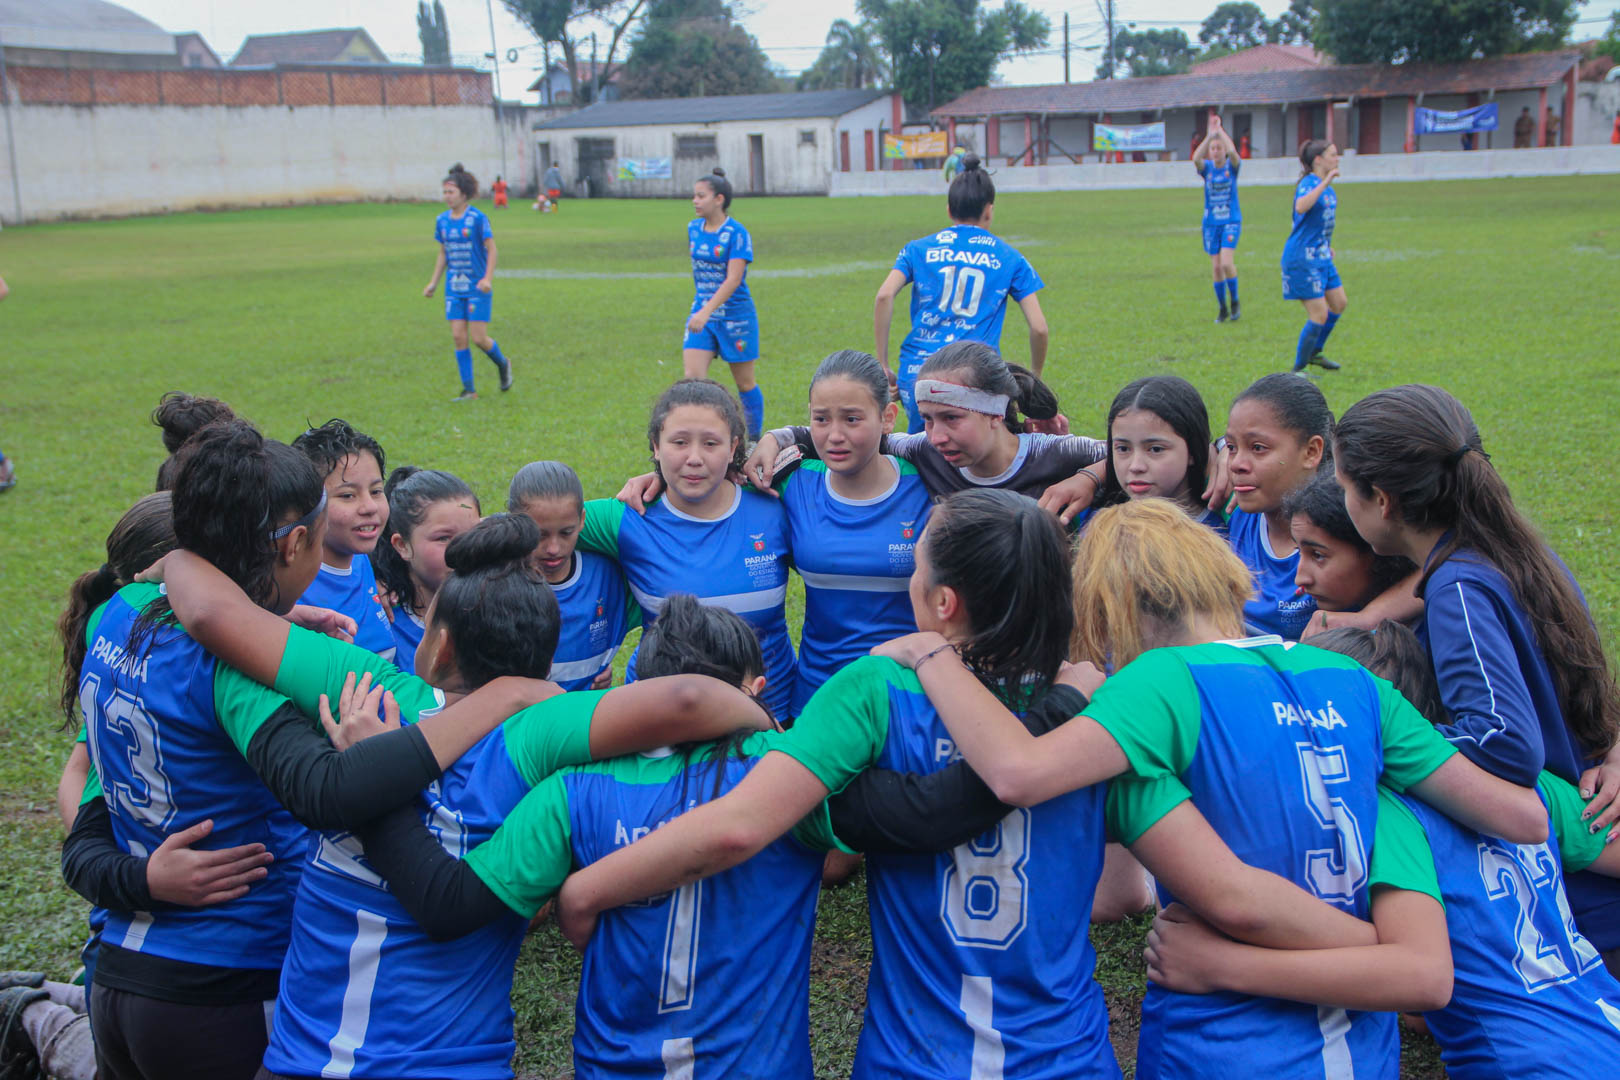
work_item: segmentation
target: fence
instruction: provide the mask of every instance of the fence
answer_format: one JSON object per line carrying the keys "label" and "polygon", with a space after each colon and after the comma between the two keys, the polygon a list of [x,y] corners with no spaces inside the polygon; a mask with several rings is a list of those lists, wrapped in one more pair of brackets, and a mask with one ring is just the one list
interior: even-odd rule
{"label": "fence", "polygon": [[465,69],[386,69],[358,72],[353,67],[279,65],[274,69],[155,70],[145,71],[14,66],[7,68],[7,85],[0,86],[0,102],[47,105],[216,106],[418,106],[489,105],[493,103],[489,74]]}

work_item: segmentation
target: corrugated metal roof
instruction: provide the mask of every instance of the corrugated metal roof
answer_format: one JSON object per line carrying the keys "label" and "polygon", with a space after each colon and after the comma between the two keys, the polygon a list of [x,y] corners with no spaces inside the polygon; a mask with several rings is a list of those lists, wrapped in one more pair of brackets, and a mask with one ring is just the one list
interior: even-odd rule
{"label": "corrugated metal roof", "polygon": [[153,22],[119,5],[98,0],[54,0],[43,4],[35,0],[0,0],[0,39],[8,47],[52,50],[142,54],[174,54],[174,38]]}
{"label": "corrugated metal roof", "polygon": [[829,90],[804,92],[600,102],[563,117],[534,125],[536,130],[592,128],[655,125],[707,124],[731,121],[762,120],[839,116],[886,96],[887,90]]}
{"label": "corrugated metal roof", "polygon": [[1189,68],[1188,74],[1227,74],[1285,70],[1323,66],[1332,63],[1332,58],[1317,51],[1309,45],[1288,45],[1267,43],[1245,49],[1223,56],[1193,64]]}
{"label": "corrugated metal roof", "polygon": [[1419,94],[1450,94],[1545,87],[1559,81],[1580,59],[1580,53],[1565,51],[1499,57],[1452,64],[1348,65],[1256,73],[1180,75],[1020,87],[984,87],[972,91],[934,110],[935,117],[980,117],[997,114],[1081,114],[1210,106],[1272,105],[1356,98],[1402,97]]}

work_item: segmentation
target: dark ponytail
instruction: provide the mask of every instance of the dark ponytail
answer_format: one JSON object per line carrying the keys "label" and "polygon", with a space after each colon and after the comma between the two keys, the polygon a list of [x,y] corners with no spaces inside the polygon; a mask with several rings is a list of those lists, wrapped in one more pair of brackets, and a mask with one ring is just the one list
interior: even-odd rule
{"label": "dark ponytail", "polygon": [[394,548],[391,536],[397,534],[410,544],[415,529],[421,524],[430,506],[441,501],[456,499],[470,500],[476,512],[482,515],[479,501],[468,485],[453,474],[439,470],[425,470],[415,466],[399,466],[389,475],[384,488],[389,507],[385,539],[373,549],[370,557],[377,581],[392,594],[397,604],[418,615],[422,614],[425,606],[418,606],[415,586],[409,566]]}
{"label": "dark ponytail", "polygon": [[1312,636],[1309,645],[1348,656],[1391,684],[1434,725],[1449,723],[1449,715],[1441,700],[1430,656],[1411,629],[1403,624],[1386,619],[1373,631],[1357,627],[1336,627]]}
{"label": "dark ponytail", "polygon": [[1509,489],[1484,452],[1479,430],[1467,409],[1452,394],[1435,386],[1407,385],[1373,393],[1346,410],[1334,438],[1339,469],[1365,499],[1371,499],[1375,487],[1394,499],[1403,520],[1416,530],[1445,529],[1452,534],[1427,562],[1419,591],[1436,568],[1464,548],[1476,553],[1505,577],[1518,604],[1525,610],[1553,679],[1566,723],[1589,755],[1602,755],[1613,746],[1620,727],[1620,692],[1594,622],[1566,568],[1554,556],[1538,532],[1514,506]]}
{"label": "dark ponytail", "polygon": [[468,685],[475,688],[505,674],[542,679],[549,674],[560,631],[560,613],[553,591],[529,560],[540,539],[538,527],[525,514],[495,514],[453,539],[445,551],[445,561],[451,572],[439,590],[433,609],[433,624],[442,624],[452,638],[459,671]]}
{"label": "dark ponytail", "polygon": [[976,222],[982,218],[986,207],[995,202],[995,186],[976,155],[968,154],[963,158],[959,172],[952,180],[948,189],[948,213],[953,221],[964,223]]}
{"label": "dark ponytail", "polygon": [[1016,706],[1046,691],[1066,656],[1074,623],[1072,608],[1061,599],[1072,594],[1069,546],[1061,526],[1031,498],[1002,488],[956,492],[935,506],[923,538],[930,567],[930,585],[952,587],[958,594],[972,628],[971,636],[958,647],[963,659],[986,686]]}
{"label": "dark ponytail", "polygon": [[470,200],[478,193],[478,183],[476,177],[465,169],[459,161],[451,166],[443,182],[454,184],[464,197]]}
{"label": "dark ponytail", "polygon": [[176,547],[170,492],[162,491],[144,497],[122,516],[107,537],[105,547],[107,560],[99,569],[85,573],[70,586],[67,606],[56,624],[63,646],[62,682],[60,704],[68,727],[77,718],[80,675],[87,651],[86,632],[91,615],[134,577]]}
{"label": "dark ponytail", "polygon": [[938,376],[948,372],[962,375],[961,384],[994,394],[1005,395],[1010,399],[1005,419],[1007,429],[1015,434],[1023,433],[1025,426],[1020,416],[1041,420],[1051,419],[1059,414],[1058,399],[1051,389],[1025,367],[1006,362],[993,347],[978,341],[957,341],[933,353],[920,369],[919,378]]}
{"label": "dark ponytail", "polygon": [[865,387],[872,397],[880,415],[890,402],[888,378],[882,364],[872,355],[855,349],[843,349],[830,354],[820,363],[813,375],[810,384],[811,392],[822,379],[837,377],[848,378]]}
{"label": "dark ponytail", "polygon": [[188,439],[212,422],[235,419],[235,414],[229,405],[219,399],[194,395],[172,390],[163,396],[151,415],[152,422],[161,429],[163,445],[170,456],[160,465],[157,475],[156,490],[162,491],[172,489],[179,464],[175,456]]}
{"label": "dark ponytail", "polygon": [[1310,139],[1302,143],[1299,150],[1298,158],[1303,169],[1302,176],[1309,174],[1314,170],[1314,164],[1317,158],[1321,156],[1331,144],[1325,139]]}
{"label": "dark ponytail", "polygon": [[706,183],[713,193],[721,198],[723,209],[729,211],[733,197],[733,188],[724,171],[721,167],[715,166],[711,174],[699,178],[698,182]]}

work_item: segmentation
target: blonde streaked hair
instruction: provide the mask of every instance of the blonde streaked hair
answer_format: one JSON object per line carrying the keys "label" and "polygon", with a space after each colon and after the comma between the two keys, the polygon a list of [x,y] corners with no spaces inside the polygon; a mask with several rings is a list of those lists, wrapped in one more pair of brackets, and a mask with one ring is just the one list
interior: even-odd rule
{"label": "blonde streaked hair", "polygon": [[1121,668],[1147,649],[1143,641],[1150,623],[1183,627],[1199,615],[1207,616],[1229,638],[1243,635],[1243,605],[1254,595],[1249,570],[1218,535],[1166,499],[1132,500],[1099,512],[1090,521],[1078,545],[1073,566],[1073,605],[1075,626],[1070,648],[1074,659]]}

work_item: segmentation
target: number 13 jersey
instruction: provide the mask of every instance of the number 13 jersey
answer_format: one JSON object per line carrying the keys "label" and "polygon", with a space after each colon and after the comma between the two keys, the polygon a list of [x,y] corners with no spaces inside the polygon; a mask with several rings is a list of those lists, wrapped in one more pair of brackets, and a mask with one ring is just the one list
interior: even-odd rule
{"label": "number 13 jersey", "polygon": [[978,226],[955,225],[909,243],[899,252],[894,265],[912,284],[910,307],[911,328],[900,348],[901,367],[918,363],[947,344],[964,340],[980,341],[998,349],[1008,298],[1016,302],[1041,289],[1044,283],[1025,257],[1010,244]]}

